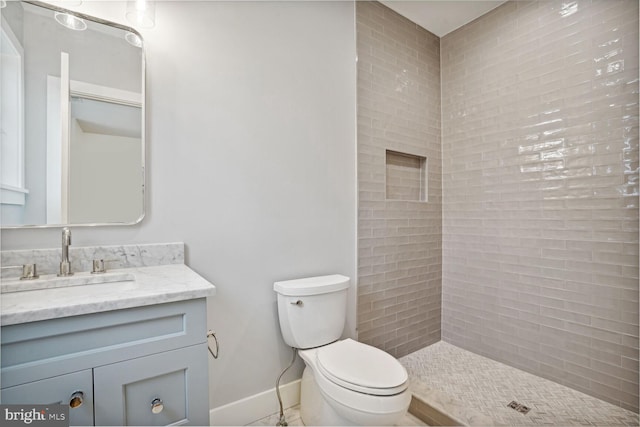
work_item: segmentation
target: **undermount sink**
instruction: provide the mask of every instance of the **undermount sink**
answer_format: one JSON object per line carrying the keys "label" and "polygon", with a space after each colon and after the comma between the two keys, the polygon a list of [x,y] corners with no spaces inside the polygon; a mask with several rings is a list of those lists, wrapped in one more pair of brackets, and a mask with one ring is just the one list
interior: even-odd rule
{"label": "undermount sink", "polygon": [[59,277],[53,274],[47,275],[42,275],[38,278],[26,280],[13,279],[0,282],[0,293],[7,293],[69,287],[119,282],[129,282],[135,281],[135,275],[131,273],[121,272],[109,272],[97,274],[93,274],[86,272],[76,273],[73,276]]}

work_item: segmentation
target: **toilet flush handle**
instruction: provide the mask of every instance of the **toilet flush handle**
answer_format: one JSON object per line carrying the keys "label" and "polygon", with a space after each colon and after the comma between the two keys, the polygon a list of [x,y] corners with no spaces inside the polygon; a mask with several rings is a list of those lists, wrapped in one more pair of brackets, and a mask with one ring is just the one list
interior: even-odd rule
{"label": "toilet flush handle", "polygon": [[294,302],[290,302],[290,304],[298,306],[303,306],[303,304],[302,300],[298,300]]}

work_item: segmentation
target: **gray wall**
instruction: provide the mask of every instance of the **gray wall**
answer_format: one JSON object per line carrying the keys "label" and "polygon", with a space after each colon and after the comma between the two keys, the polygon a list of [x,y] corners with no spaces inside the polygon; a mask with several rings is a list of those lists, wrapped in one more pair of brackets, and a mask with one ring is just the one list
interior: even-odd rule
{"label": "gray wall", "polygon": [[[440,340],[441,294],[441,192],[440,95],[440,43],[437,37],[377,2],[356,2],[358,65],[358,190],[359,210],[358,235],[359,254],[358,259],[359,282],[358,295],[358,335],[361,341],[377,346],[399,357]],[[386,149],[426,158],[427,201],[391,200],[409,198],[416,193],[416,177],[420,172],[400,162],[387,161]]]}
{"label": "gray wall", "polygon": [[[209,300],[209,326],[216,331],[221,346],[219,359],[210,361],[211,407],[216,407],[274,387],[277,375],[290,361],[290,350],[280,338],[273,281],[337,272],[351,277],[354,291],[356,267],[355,51],[354,6],[348,2],[239,2],[161,1],[156,6],[156,28],[143,32],[147,42],[148,159],[148,215],[137,227],[73,228],[73,245],[113,244],[184,241],[187,249],[187,264],[217,286],[217,295]],[[60,242],[60,229],[2,231],[2,249],[56,247]],[[78,10],[115,20],[124,21],[124,2],[85,2]],[[348,333],[355,334],[355,305],[353,291]],[[300,365],[283,379],[284,383],[300,375]]]}
{"label": "gray wall", "polygon": [[443,131],[443,340],[553,380],[633,410],[638,411],[638,1],[602,0],[555,1],[510,1],[442,39]]}

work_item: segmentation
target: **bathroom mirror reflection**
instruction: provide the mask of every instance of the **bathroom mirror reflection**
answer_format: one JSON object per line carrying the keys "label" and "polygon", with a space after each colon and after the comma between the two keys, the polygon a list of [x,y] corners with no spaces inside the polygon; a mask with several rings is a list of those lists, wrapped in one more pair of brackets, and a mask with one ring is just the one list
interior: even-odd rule
{"label": "bathroom mirror reflection", "polygon": [[144,216],[145,125],[144,118],[144,55],[141,37],[135,30],[43,3],[27,1],[8,1],[1,14],[1,39],[2,67],[0,71],[2,112],[0,119],[2,133],[0,189],[0,224],[3,228],[70,225],[135,224]]}

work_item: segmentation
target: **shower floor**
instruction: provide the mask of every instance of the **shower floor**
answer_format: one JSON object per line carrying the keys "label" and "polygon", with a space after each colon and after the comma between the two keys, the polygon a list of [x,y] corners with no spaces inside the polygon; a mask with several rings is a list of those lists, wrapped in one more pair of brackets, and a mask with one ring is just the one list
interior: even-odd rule
{"label": "shower floor", "polygon": [[[495,425],[518,426],[556,425],[623,426],[639,426],[638,414],[545,379],[536,376],[441,341],[399,359],[409,373],[414,398],[410,411],[430,425],[465,425],[480,426]],[[531,409],[525,415],[507,406],[513,400]]]}

